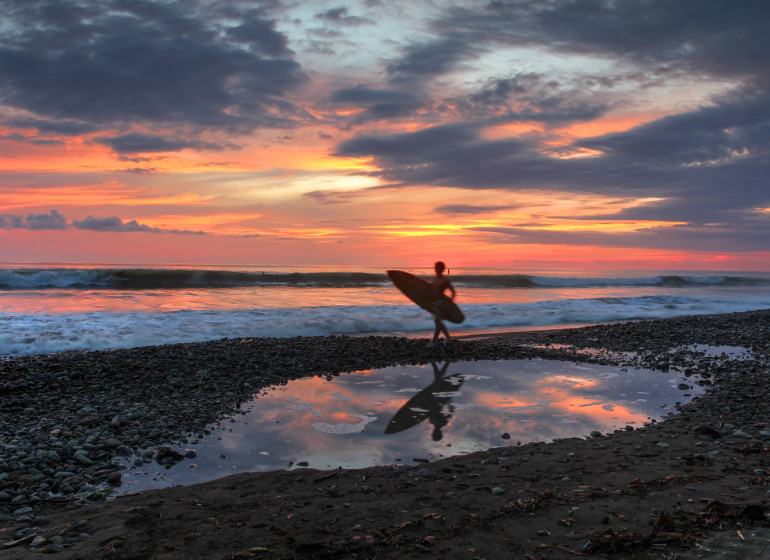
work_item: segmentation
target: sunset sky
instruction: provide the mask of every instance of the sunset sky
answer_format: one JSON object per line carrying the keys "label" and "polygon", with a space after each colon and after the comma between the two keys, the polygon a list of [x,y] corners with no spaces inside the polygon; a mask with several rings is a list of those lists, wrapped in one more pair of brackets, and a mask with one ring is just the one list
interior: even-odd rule
{"label": "sunset sky", "polygon": [[489,2],[437,0],[199,0],[1,0],[0,5],[0,263],[57,262],[419,266],[441,258],[454,267],[751,270],[770,270],[770,3],[766,0],[497,0]]}

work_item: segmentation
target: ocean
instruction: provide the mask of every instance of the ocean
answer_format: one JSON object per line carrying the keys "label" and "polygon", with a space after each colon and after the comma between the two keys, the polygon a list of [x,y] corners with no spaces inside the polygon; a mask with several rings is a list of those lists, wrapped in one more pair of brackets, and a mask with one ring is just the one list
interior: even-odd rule
{"label": "ocean", "polygon": [[[62,264],[54,265],[0,265],[0,357],[74,350],[98,350],[243,337],[273,337],[376,334],[429,337],[434,326],[430,315],[407,300],[388,280],[384,269],[350,268],[170,265],[139,266]],[[734,312],[770,308],[770,272],[678,272],[452,269],[449,275],[457,291],[457,302],[467,316],[463,325],[448,325],[452,333],[463,334],[580,325],[623,320]],[[429,278],[431,268],[405,270]]]}

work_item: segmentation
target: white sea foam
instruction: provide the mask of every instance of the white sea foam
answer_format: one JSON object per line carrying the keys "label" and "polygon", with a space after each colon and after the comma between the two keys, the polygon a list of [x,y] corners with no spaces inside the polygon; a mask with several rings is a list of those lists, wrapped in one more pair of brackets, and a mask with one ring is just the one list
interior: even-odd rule
{"label": "white sea foam", "polygon": [[[278,337],[380,333],[388,334],[431,333],[434,325],[429,314],[412,305],[330,306],[295,308],[221,309],[160,311],[40,313],[27,314],[0,312],[0,355],[36,354],[72,350],[95,350],[245,337]],[[620,320],[734,312],[770,308],[770,292],[757,294],[679,295],[552,300],[518,304],[475,304],[463,305],[467,320],[461,325],[449,325],[452,332],[459,333],[464,330],[499,329],[522,327],[607,322]]]}

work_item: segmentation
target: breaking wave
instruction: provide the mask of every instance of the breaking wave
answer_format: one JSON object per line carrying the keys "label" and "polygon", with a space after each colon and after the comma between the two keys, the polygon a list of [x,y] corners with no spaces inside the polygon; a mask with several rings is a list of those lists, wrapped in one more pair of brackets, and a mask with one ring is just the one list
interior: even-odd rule
{"label": "breaking wave", "polygon": [[[134,290],[253,287],[287,286],[328,288],[373,287],[391,284],[385,273],[357,272],[295,272],[287,273],[250,271],[183,269],[89,269],[67,268],[33,269],[16,268],[0,270],[0,290],[95,289]],[[770,285],[770,277],[718,275],[695,276],[677,275],[665,275],[630,277],[570,277],[517,274],[458,274],[450,276],[457,286],[499,289],[606,287],[685,287]]]}

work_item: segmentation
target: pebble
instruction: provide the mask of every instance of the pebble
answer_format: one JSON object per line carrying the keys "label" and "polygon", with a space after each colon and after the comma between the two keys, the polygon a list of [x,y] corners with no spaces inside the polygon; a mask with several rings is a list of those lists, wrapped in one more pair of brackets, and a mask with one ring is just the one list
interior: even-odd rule
{"label": "pebble", "polygon": [[499,487],[495,487],[491,489],[491,493],[494,495],[501,495],[505,493],[505,491],[503,488]]}
{"label": "pebble", "polygon": [[747,439],[751,439],[754,437],[753,436],[741,430],[735,430],[737,431],[733,432],[732,437],[737,437]]}

